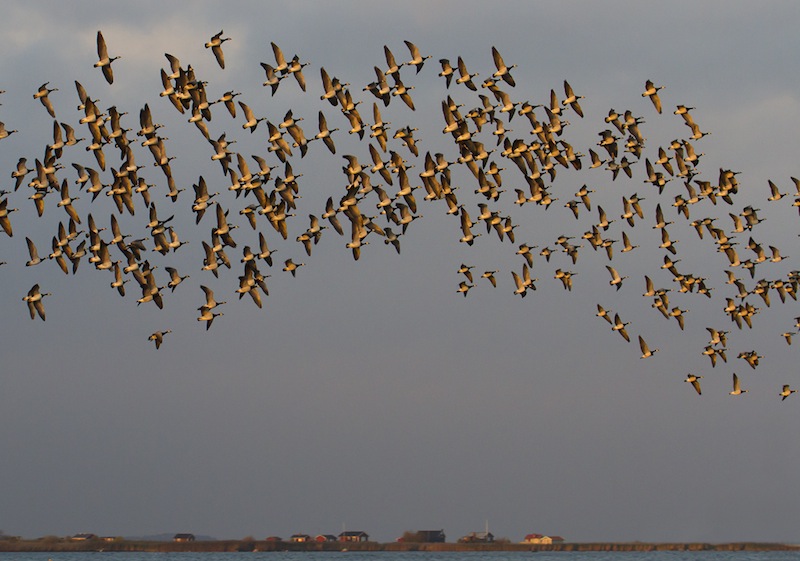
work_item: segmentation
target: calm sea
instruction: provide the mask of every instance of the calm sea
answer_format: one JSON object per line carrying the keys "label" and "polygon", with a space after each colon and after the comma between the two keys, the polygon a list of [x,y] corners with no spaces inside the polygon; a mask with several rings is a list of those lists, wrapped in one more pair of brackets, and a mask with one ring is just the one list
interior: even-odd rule
{"label": "calm sea", "polygon": [[633,561],[797,561],[800,557],[797,552],[681,552],[660,551],[656,552],[425,552],[303,552],[203,553],[130,553],[126,552],[112,553],[97,552],[65,553],[0,553],[0,561],[216,561],[501,561],[610,561],[614,560]]}

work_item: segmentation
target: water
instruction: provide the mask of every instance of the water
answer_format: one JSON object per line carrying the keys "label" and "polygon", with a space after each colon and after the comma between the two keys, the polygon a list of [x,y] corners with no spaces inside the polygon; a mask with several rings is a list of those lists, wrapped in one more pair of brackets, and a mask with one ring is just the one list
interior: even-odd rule
{"label": "water", "polygon": [[651,552],[264,552],[242,553],[175,552],[157,553],[133,552],[17,553],[0,553],[0,561],[237,561],[344,561],[372,561],[614,561],[618,560],[629,561],[796,561],[800,556],[797,552],[787,551],[744,552],[718,551],[691,552],[687,551],[655,551]]}

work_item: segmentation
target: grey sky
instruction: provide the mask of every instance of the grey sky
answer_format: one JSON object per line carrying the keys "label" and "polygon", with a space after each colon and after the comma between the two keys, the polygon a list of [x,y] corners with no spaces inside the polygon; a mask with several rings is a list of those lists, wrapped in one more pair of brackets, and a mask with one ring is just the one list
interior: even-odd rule
{"label": "grey sky", "polygon": [[[344,153],[369,163],[367,144],[352,139],[340,111],[321,100],[320,66],[348,83],[368,123],[374,98],[362,89],[385,64],[382,47],[389,44],[399,61],[409,60],[404,38],[432,56],[419,74],[401,70],[417,108],[413,113],[396,98],[382,111],[393,132],[404,125],[419,127],[420,151],[457,153],[442,129],[441,101],[449,93],[467,111],[481,102],[463,87],[444,88],[437,59],[462,57],[480,82],[493,71],[491,47],[495,45],[514,68],[513,100],[546,103],[552,87],[561,97],[565,78],[583,99],[584,120],[566,109],[566,138],[582,153],[594,148],[610,107],[644,117],[645,155],[654,161],[658,147],[689,134],[673,108],[686,103],[707,137],[697,141],[702,179],[716,183],[719,167],[740,171],[741,190],[731,207],[700,202],[691,217],[719,216],[717,224],[731,231],[729,214],[752,204],[767,221],[737,238],[742,256],[749,236],[790,256],[786,262],[761,265],[755,278],[778,279],[797,267],[797,213],[790,197],[770,204],[767,178],[792,194],[798,123],[796,3],[697,2],[528,3],[386,2],[279,3],[141,2],[109,9],[106,3],[12,2],[1,9],[6,33],[0,65],[0,121],[20,132],[0,142],[0,188],[13,188],[9,175],[22,155],[30,167],[52,137],[52,120],[32,94],[50,80],[57,117],[86,137],[73,81],[79,80],[103,109],[116,104],[134,141],[140,108],[147,102],[164,131],[176,181],[187,190],[174,206],[163,196],[167,185],[145,149],[135,148],[162,218],[175,214],[175,228],[190,245],[164,257],[148,252],[161,284],[168,265],[192,277],[165,298],[164,309],[136,304],[139,290],[132,281],[124,299],[108,286],[113,276],[83,261],[77,275],[64,276],[53,262],[26,269],[26,235],[46,254],[64,212],[50,198],[43,218],[36,218],[27,187],[9,196],[14,238],[0,234],[3,334],[0,344],[0,473],[6,483],[0,509],[1,530],[30,537],[81,532],[133,535],[179,531],[230,537],[339,532],[343,524],[387,542],[409,529],[444,528],[449,540],[484,526],[517,542],[529,531],[561,535],[570,540],[797,541],[797,395],[780,402],[781,384],[798,384],[794,352],[779,335],[793,326],[798,304],[747,298],[762,309],[751,330],[739,331],[724,314],[727,260],[670,207],[683,182],[674,179],[661,197],[646,182],[642,160],[630,180],[603,170],[558,170],[551,209],[514,205],[514,186],[528,190],[515,165],[495,154],[507,190],[495,206],[519,223],[515,245],[485,234],[471,247],[459,243],[459,222],[441,201],[417,201],[423,218],[410,225],[399,256],[374,235],[356,263],[342,238],[327,230],[309,258],[294,240],[308,225],[308,213],[322,214],[327,197],[345,194]],[[234,87],[256,113],[278,123],[290,107],[313,136],[319,109],[337,131],[335,157],[315,142],[305,158],[292,158],[301,193],[286,242],[264,221],[260,228],[277,251],[263,310],[236,296],[242,246],[259,242],[237,210],[252,201],[221,193],[239,248],[226,250],[234,265],[217,279],[200,267],[214,212],[194,226],[191,186],[202,174],[215,192],[228,186],[206,140],[159,94],[166,51],[193,65],[213,99]],[[562,254],[533,258],[538,290],[517,298],[509,270],[521,271],[518,243],[551,245],[561,233],[580,237],[598,217],[594,207],[577,221],[564,205],[584,182],[596,190],[592,199],[617,220],[607,234],[618,240],[624,229],[641,248],[612,262],[627,279],[619,293],[609,286],[605,254],[591,251],[585,241],[576,266]],[[661,201],[685,271],[708,277],[714,298],[678,293],[662,265],[659,234],[650,228],[656,203]],[[258,62],[273,62],[270,40],[306,62],[307,94],[288,79],[271,99]],[[226,131],[243,155],[266,154],[265,126],[250,135],[218,105],[213,107],[212,137]],[[645,273],[672,289],[671,302],[687,309],[685,332],[663,317],[642,296]],[[732,331],[727,361],[712,369],[703,351],[709,326]],[[497,289],[480,278],[466,299],[457,293],[460,263],[499,270]],[[202,283],[227,302],[208,333],[196,319]],[[114,56],[115,83],[109,87],[94,64],[96,30],[101,29]],[[108,228],[112,203],[71,189],[78,209]],[[639,191],[647,215],[634,229],[620,223],[621,197]],[[22,298],[35,282],[46,292],[47,322],[30,321]],[[598,302],[631,323],[632,343],[626,343],[595,315]],[[467,171],[453,169],[460,195],[475,219],[481,200]],[[65,150],[60,177],[74,181],[73,161],[96,167],[84,144]],[[124,232],[146,237],[146,210],[137,197],[137,214],[118,217]],[[203,43],[224,28],[226,69],[221,71]],[[641,93],[647,78],[664,85],[660,117]],[[552,276],[558,267],[576,271],[575,289],[567,293]],[[638,333],[662,351],[650,360],[639,360]],[[754,371],[735,355],[753,348],[765,357]],[[394,149],[417,165],[408,174],[416,184],[423,164],[394,139]],[[530,136],[526,118],[506,121],[511,137]],[[702,397],[682,381],[690,371],[704,376]],[[747,395],[729,397],[731,372],[739,373]],[[306,263],[293,278],[280,269],[289,256]],[[173,329],[157,352],[147,336],[161,329]],[[120,165],[116,149],[106,148],[110,168]]]}

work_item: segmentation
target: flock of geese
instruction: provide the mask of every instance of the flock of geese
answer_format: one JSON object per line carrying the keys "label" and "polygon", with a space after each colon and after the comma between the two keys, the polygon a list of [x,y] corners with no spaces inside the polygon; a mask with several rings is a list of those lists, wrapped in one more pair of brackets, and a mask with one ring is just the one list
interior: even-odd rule
{"label": "flock of geese", "polygon": [[[608,284],[614,293],[640,282],[653,309],[684,331],[689,311],[670,301],[670,294],[711,298],[729,289],[719,302],[734,329],[752,329],[763,306],[797,301],[800,271],[768,280],[768,267],[788,258],[775,246],[755,240],[756,229],[764,219],[752,205],[737,208],[738,172],[723,169],[700,176],[701,153],[695,147],[708,133],[696,122],[692,107],[678,104],[672,114],[686,126],[686,135],[656,149],[646,146],[645,118],[631,111],[608,110],[594,145],[580,149],[569,142],[570,119],[585,119],[581,99],[568,82],[539,103],[517,97],[514,64],[507,64],[496,47],[491,49],[493,68],[475,74],[460,55],[455,62],[442,57],[436,70],[445,96],[441,101],[442,137],[453,142],[432,153],[411,125],[392,125],[381,112],[392,110],[408,119],[416,109],[411,80],[430,69],[429,56],[406,40],[409,60],[398,63],[390,47],[384,46],[385,65],[374,67],[375,81],[356,88],[320,67],[319,111],[307,120],[290,110],[281,116],[263,114],[231,88],[212,101],[211,86],[192,65],[167,52],[160,95],[200,133],[209,147],[207,157],[222,169],[224,183],[198,176],[192,193],[182,195],[186,179],[173,178],[164,126],[156,122],[148,102],[138,109],[138,131],[117,106],[106,107],[75,80],[81,118],[75,124],[58,120],[56,108],[65,104],[64,93],[46,81],[33,94],[53,120],[53,141],[43,146],[43,157],[22,156],[10,175],[13,185],[0,193],[0,227],[10,239],[14,237],[14,201],[30,199],[37,216],[63,211],[47,255],[28,237],[29,268],[53,261],[65,275],[76,274],[82,260],[108,274],[110,287],[126,297],[126,284],[133,279],[140,290],[139,304],[152,302],[161,309],[164,299],[188,278],[169,263],[166,280],[149,260],[167,259],[186,243],[163,206],[194,213],[195,224],[211,231],[200,242],[203,263],[190,273],[196,277],[238,269],[238,299],[248,296],[259,309],[269,292],[265,270],[274,266],[269,237],[290,243],[289,226],[303,221],[296,209],[303,190],[301,167],[305,157],[341,159],[341,185],[295,240],[309,258],[324,236],[345,236],[344,246],[357,261],[368,244],[381,241],[399,254],[408,229],[423,216],[418,207],[427,204],[459,228],[458,241],[471,247],[483,235],[511,245],[520,267],[502,274],[497,269],[473,273],[474,265],[461,264],[457,292],[465,297],[480,283],[496,288],[502,276],[509,280],[513,295],[523,298],[537,290],[533,257],[545,259],[535,268],[539,274],[553,261],[552,277],[571,292],[579,256],[589,248],[607,255]],[[519,224],[497,202],[511,197],[515,206],[546,210],[563,198],[564,219],[586,227],[584,234],[563,234],[552,240],[517,243],[515,231]],[[709,279],[679,268],[679,242],[668,229],[679,222],[692,227],[699,243],[714,247],[725,274]],[[291,87],[297,96],[315,88],[305,75],[308,63],[296,55],[289,58],[272,42],[273,59],[263,63],[265,96]],[[662,242],[651,251],[663,250],[663,270],[632,280],[612,258],[639,249],[634,228],[648,222]],[[591,193],[623,176],[633,180],[635,174],[646,186],[646,196],[626,192],[615,210],[591,203]],[[709,338],[701,350],[713,368],[727,361],[729,331],[708,325]],[[203,300],[196,320],[209,329],[225,304],[202,284]],[[764,201],[800,207],[800,180],[792,178],[794,193],[786,193],[769,180]],[[258,135],[266,150],[250,157],[234,150],[236,123],[250,135]],[[629,343],[632,325],[617,313],[597,303],[596,315]],[[564,192],[553,188],[557,176],[594,169],[595,181]],[[113,61],[101,32],[97,32],[97,67],[109,85],[114,84]],[[51,295],[36,284],[24,296],[32,319],[46,320],[44,298]],[[144,205],[146,235],[136,239],[121,230],[118,215],[140,216]],[[204,43],[221,69],[225,68],[223,45],[231,39],[221,31]],[[664,109],[659,93],[663,87],[647,79],[642,93],[658,116]],[[357,138],[362,152],[336,156],[338,138]],[[112,199],[116,211],[101,219],[91,214],[100,196]],[[143,152],[162,173],[153,184],[146,179]],[[737,355],[753,370],[764,357],[749,349]],[[287,257],[281,270],[294,276],[306,264]],[[642,360],[659,352],[636,333]],[[171,328],[153,332],[148,338],[159,349]],[[687,373],[685,380],[700,395],[702,375]],[[746,393],[736,372],[732,374],[732,396]],[[788,345],[800,326],[800,317],[782,335]],[[658,287],[653,277],[669,273],[672,287]],[[212,109],[215,127],[221,119],[235,128],[212,133]],[[19,132],[0,122],[0,140]],[[786,383],[778,394],[782,400],[797,392]],[[474,106],[455,102],[453,97],[473,96]],[[4,150],[13,150],[13,139],[4,141]],[[77,157],[90,152],[91,165]],[[82,126],[87,137],[77,138]]]}

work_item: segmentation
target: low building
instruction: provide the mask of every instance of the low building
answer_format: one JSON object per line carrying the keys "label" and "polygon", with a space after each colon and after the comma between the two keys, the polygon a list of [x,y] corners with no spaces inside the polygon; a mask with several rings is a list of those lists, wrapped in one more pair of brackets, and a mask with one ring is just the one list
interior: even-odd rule
{"label": "low building", "polygon": [[299,533],[298,534],[294,534],[290,537],[290,541],[294,543],[306,543],[311,541],[311,536],[307,534]]}
{"label": "low building", "polygon": [[526,535],[524,539],[521,543],[528,544],[542,544],[563,543],[565,538],[558,536],[549,536],[537,533],[532,533]]}
{"label": "low building", "polygon": [[266,543],[267,542],[274,543],[283,541],[281,537],[277,536],[269,536],[265,538]]}
{"label": "low building", "polygon": [[320,534],[315,537],[314,540],[315,541],[319,543],[334,542],[338,541],[338,540],[337,536],[330,534]]}
{"label": "low building", "polygon": [[341,542],[366,542],[370,540],[368,534],[362,531],[343,531],[338,536],[338,540]]}
{"label": "low building", "polygon": [[175,542],[195,542],[195,535],[190,533],[178,533],[174,535],[173,540]]}
{"label": "low building", "polygon": [[490,532],[483,531],[485,532],[471,532],[471,533],[461,537],[458,541],[460,543],[494,543],[494,535]]}
{"label": "low building", "polygon": [[416,533],[416,537],[418,542],[429,543],[444,543],[446,539],[443,529],[439,530],[418,530]]}
{"label": "low building", "polygon": [[72,541],[85,541],[97,539],[97,535],[90,533],[80,533],[74,535],[69,539]]}

